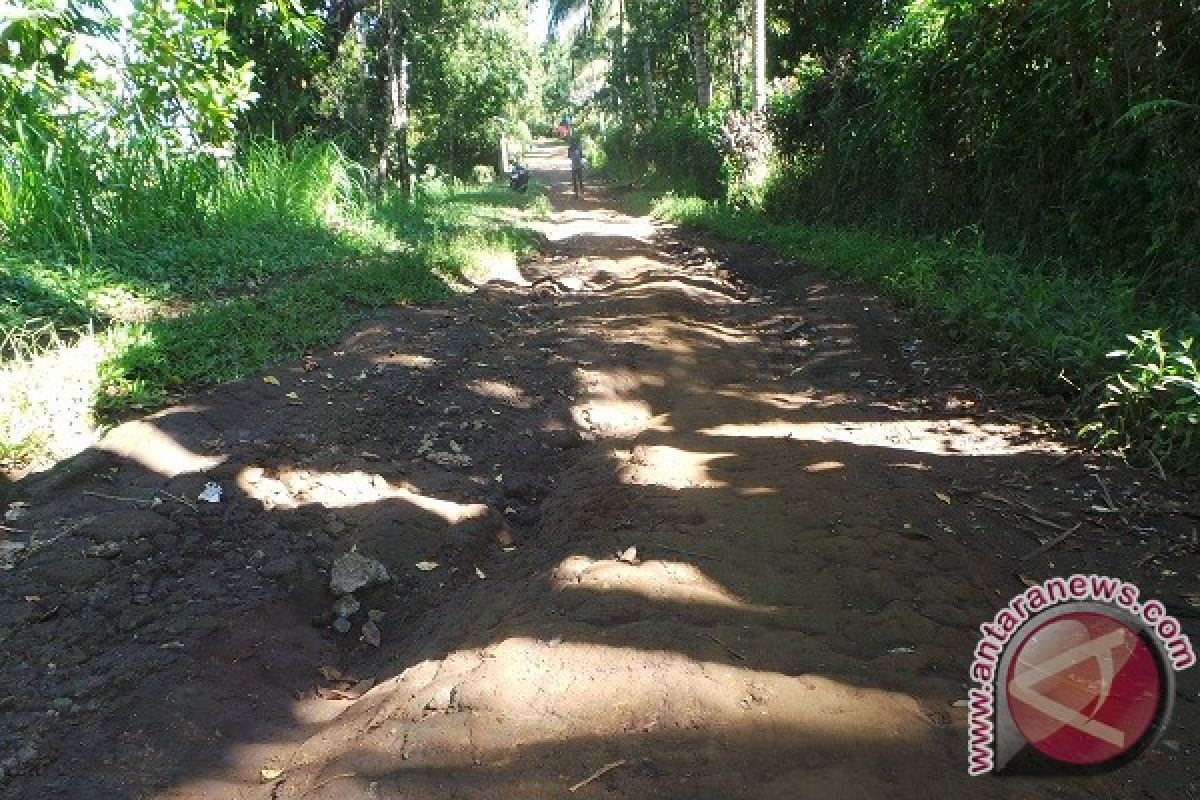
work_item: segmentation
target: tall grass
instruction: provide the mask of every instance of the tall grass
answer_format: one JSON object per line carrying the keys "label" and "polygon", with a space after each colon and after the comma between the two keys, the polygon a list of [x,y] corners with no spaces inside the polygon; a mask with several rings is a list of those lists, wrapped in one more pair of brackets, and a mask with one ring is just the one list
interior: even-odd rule
{"label": "tall grass", "polygon": [[157,404],[182,391],[236,378],[330,340],[367,310],[398,300],[427,300],[444,295],[490,258],[513,259],[533,244],[516,230],[512,213],[516,195],[446,187],[411,200],[395,193],[371,194],[365,171],[329,143],[302,140],[286,146],[267,141],[249,143],[234,160],[222,162],[203,154],[173,154],[150,142],[129,139],[108,149],[89,140],[82,129],[72,129],[52,144],[23,138],[0,157],[0,468],[27,465],[67,454],[88,441],[96,413]]}
{"label": "tall grass", "polygon": [[146,243],[166,234],[188,234],[287,225],[320,226],[366,204],[366,181],[363,169],[349,160],[332,143],[301,140],[285,146],[271,141],[251,142],[234,161],[222,162],[211,154],[174,152],[152,137],[130,137],[111,142],[96,139],[95,132],[70,124],[51,141],[26,132],[6,144],[6,154],[0,161],[0,230],[8,244],[25,250],[52,251],[84,260],[114,246]]}

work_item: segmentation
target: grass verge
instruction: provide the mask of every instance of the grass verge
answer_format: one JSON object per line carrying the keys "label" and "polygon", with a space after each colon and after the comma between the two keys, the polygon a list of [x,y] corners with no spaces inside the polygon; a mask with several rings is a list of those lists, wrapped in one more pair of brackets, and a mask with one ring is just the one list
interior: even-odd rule
{"label": "grass verge", "polygon": [[0,466],[10,471],[40,467],[74,453],[96,440],[96,423],[127,410],[153,407],[187,391],[250,375],[270,364],[335,340],[346,328],[371,311],[396,302],[433,302],[464,287],[468,278],[486,271],[496,260],[513,261],[535,250],[534,238],[520,226],[528,207],[537,208],[537,199],[494,188],[431,187],[412,201],[397,194],[327,205],[325,217],[298,219],[260,209],[222,232],[217,225],[163,231],[161,236],[108,241],[80,263],[53,252],[0,251],[0,329],[4,334],[0,372]]}
{"label": "grass verge", "polygon": [[793,260],[863,281],[912,310],[936,335],[973,359],[974,365],[993,380],[1070,398],[1078,407],[1083,438],[1131,457],[1184,471],[1200,469],[1200,340],[1195,310],[1152,304],[1140,299],[1132,283],[1091,281],[1054,264],[1035,265],[931,240],[900,239],[871,233],[776,222],[757,211],[736,210],[712,201],[669,194],[654,198],[643,195],[633,201],[666,221],[705,229],[731,240],[758,243]]}

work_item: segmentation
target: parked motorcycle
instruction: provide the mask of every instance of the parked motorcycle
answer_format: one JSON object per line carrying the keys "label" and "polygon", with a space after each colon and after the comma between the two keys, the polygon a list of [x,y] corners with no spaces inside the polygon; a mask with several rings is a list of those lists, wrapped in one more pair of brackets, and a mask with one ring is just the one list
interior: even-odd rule
{"label": "parked motorcycle", "polygon": [[510,174],[510,188],[515,191],[522,192],[526,192],[530,181],[530,174],[527,168],[519,163],[514,162]]}

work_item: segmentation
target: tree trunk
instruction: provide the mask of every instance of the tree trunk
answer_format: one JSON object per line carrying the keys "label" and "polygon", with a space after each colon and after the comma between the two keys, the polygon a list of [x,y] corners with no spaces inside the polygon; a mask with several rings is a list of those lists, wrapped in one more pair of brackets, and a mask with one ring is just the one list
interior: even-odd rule
{"label": "tree trunk", "polygon": [[652,59],[649,46],[643,41],[642,52],[643,84],[647,114],[652,119],[656,118],[658,114],[656,102],[656,93],[654,83]]}
{"label": "tree trunk", "polygon": [[703,15],[703,0],[688,0],[688,10],[691,45],[695,74],[697,106],[701,109],[706,109],[710,106],[712,99],[712,80],[707,57],[707,38]]}
{"label": "tree trunk", "polygon": [[745,92],[744,76],[746,39],[746,23],[743,4],[737,3],[735,24],[731,28],[727,41],[728,55],[728,60],[730,67],[730,87],[733,99],[733,108],[740,111],[743,107]]}
{"label": "tree trunk", "polygon": [[626,84],[625,47],[625,0],[618,0],[618,14],[617,33],[614,48],[612,73],[616,80],[616,89],[613,93],[615,104],[615,112],[619,119],[622,109],[622,98]]}
{"label": "tree trunk", "polygon": [[409,165],[407,136],[409,124],[408,93],[409,75],[409,62],[405,53],[406,30],[396,22],[394,9],[387,12],[384,51],[384,77],[385,107],[378,143],[377,179],[381,187],[392,181],[399,181],[407,189],[409,176]]}
{"label": "tree trunk", "polygon": [[754,5],[753,24],[754,30],[753,41],[754,63],[754,110],[758,112],[764,110],[766,99],[766,65],[765,0],[753,0]]}

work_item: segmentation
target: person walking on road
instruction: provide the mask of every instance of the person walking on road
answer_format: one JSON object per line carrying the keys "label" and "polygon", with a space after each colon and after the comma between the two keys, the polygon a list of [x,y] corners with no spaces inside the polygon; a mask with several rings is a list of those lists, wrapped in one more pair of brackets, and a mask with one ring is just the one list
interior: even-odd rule
{"label": "person walking on road", "polygon": [[576,197],[582,197],[583,193],[583,174],[584,158],[580,141],[578,137],[573,137],[568,147],[568,157],[571,163],[571,172],[573,189]]}

